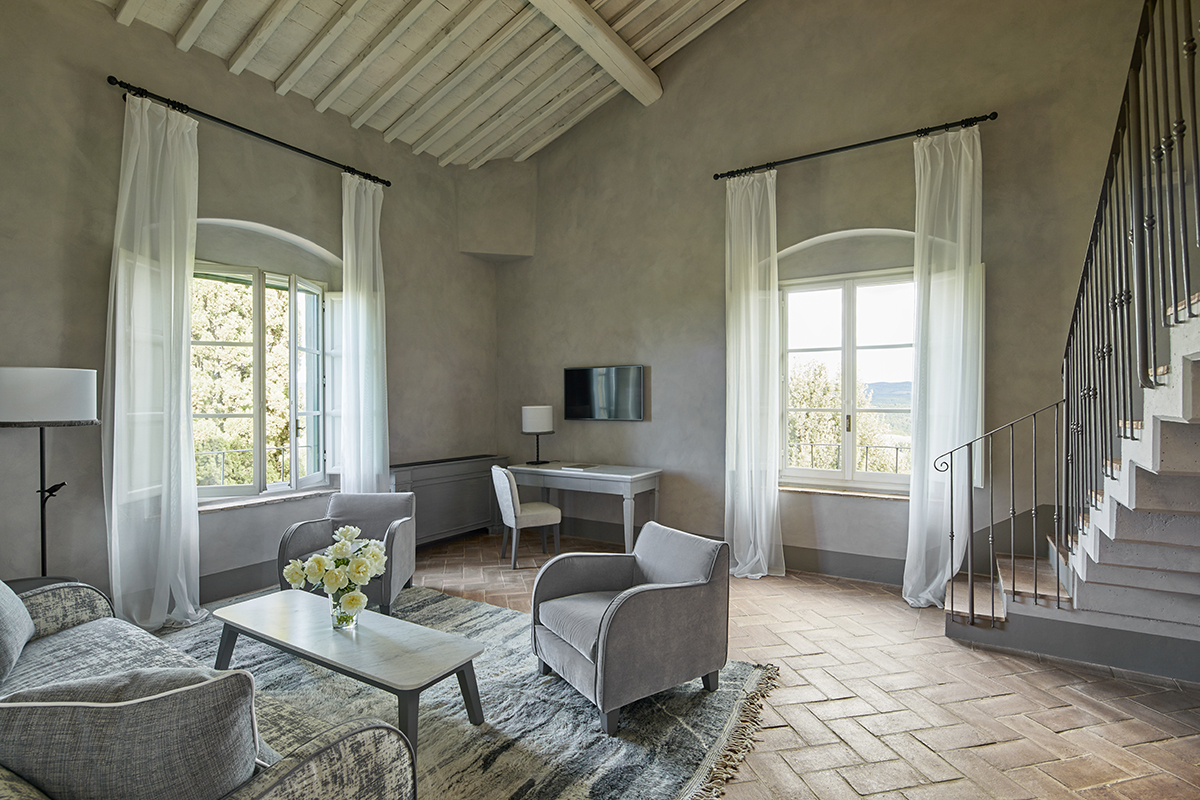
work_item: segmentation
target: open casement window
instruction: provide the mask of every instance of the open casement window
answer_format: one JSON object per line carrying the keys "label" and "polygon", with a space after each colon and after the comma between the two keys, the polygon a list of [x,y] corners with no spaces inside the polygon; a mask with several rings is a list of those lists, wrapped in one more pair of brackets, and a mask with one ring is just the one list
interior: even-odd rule
{"label": "open casement window", "polygon": [[911,467],[911,407],[913,368],[914,291],[911,269],[861,274],[847,277],[787,283],[781,286],[785,428],[786,432],[781,479],[792,485],[906,493]]}
{"label": "open casement window", "polygon": [[325,296],[325,365],[327,409],[325,414],[326,472],[330,474],[342,474],[341,426],[341,385],[343,350],[342,343],[342,320],[343,298],[341,292],[327,292]]}
{"label": "open casement window", "polygon": [[197,261],[192,288],[192,382],[193,434],[200,497],[251,495],[271,491],[300,489],[326,482],[324,459],[325,411],[323,313],[323,286],[299,277]]}

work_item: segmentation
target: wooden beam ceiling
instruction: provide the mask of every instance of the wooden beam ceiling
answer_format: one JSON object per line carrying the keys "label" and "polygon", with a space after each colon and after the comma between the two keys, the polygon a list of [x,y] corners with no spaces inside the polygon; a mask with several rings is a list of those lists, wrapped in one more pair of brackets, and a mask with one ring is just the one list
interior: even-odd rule
{"label": "wooden beam ceiling", "polygon": [[[271,81],[277,94],[297,93],[311,100],[317,112],[333,111],[348,117],[352,126],[379,130],[386,141],[404,143],[416,153],[431,153],[442,165],[468,164],[473,168],[498,158],[527,159],[624,90],[646,106],[661,97],[664,88],[652,69],[746,0],[516,0],[143,0],[97,0],[110,8],[118,24],[129,25],[136,19],[163,27],[183,52],[194,46],[223,57],[233,74],[251,73]],[[128,76],[153,90],[153,76]]]}

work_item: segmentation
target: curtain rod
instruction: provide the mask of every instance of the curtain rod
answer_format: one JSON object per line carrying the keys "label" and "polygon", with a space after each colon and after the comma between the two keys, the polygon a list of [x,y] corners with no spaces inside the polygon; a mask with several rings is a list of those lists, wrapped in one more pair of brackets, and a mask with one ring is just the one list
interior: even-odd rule
{"label": "curtain rod", "polygon": [[966,118],[956,122],[948,122],[940,125],[924,128],[920,128],[907,132],[799,156],[787,159],[739,169],[713,175],[714,180],[735,177],[819,157],[906,138],[927,136],[937,131],[948,131],[955,127],[968,128],[982,122],[997,119],[997,111],[986,115]]}
{"label": "curtain rod", "polygon": [[374,182],[390,187],[392,182],[334,161],[212,115],[197,110],[177,101],[162,96],[120,80],[110,75],[106,78],[109,85],[118,86],[127,92],[136,96],[155,100],[183,114],[189,115],[213,122],[326,164],[337,167],[344,171]]}

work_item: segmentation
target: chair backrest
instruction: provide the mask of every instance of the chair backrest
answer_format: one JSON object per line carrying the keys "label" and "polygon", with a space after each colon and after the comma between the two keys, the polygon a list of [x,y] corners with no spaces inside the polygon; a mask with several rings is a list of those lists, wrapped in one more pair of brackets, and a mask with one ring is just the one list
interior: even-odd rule
{"label": "chair backrest", "polygon": [[355,526],[361,529],[363,538],[383,539],[389,525],[395,520],[412,516],[414,505],[414,495],[410,493],[339,493],[331,495],[326,516],[332,520],[334,530],[345,525]]}
{"label": "chair backrest", "polygon": [[490,468],[502,519],[505,525],[511,528],[516,528],[516,518],[521,514],[521,507],[516,482],[510,471],[502,467],[494,465]]}
{"label": "chair backrest", "polygon": [[671,584],[698,581],[708,582],[713,576],[713,568],[722,547],[728,546],[725,542],[695,535],[663,526],[653,521],[645,524],[639,534],[634,550],[637,567],[637,583]]}

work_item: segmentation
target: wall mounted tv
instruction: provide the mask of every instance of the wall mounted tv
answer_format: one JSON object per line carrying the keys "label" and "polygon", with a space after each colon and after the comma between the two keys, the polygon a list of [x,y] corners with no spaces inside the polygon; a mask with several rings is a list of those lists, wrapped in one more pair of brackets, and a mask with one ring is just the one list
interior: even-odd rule
{"label": "wall mounted tv", "polygon": [[564,369],[564,417],[568,420],[614,420],[641,421],[643,417],[643,365],[570,368]]}

